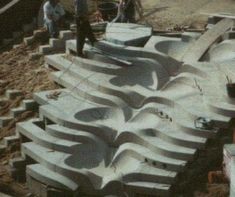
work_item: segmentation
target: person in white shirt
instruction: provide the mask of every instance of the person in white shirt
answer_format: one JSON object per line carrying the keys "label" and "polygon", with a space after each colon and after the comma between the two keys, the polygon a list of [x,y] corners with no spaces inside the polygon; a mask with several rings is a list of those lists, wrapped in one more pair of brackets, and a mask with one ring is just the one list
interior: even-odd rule
{"label": "person in white shirt", "polygon": [[49,0],[44,4],[43,8],[44,12],[44,18],[45,24],[50,35],[50,37],[54,38],[58,37],[59,31],[59,27],[64,18],[65,12],[62,6],[59,2],[59,0]]}

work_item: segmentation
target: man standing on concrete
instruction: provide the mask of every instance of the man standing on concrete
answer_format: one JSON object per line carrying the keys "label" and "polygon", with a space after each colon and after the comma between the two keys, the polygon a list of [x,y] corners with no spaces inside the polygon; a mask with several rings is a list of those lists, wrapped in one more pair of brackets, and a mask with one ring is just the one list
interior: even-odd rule
{"label": "man standing on concrete", "polygon": [[59,2],[59,0],[50,0],[46,2],[43,7],[44,13],[44,18],[45,24],[49,33],[51,38],[55,38],[58,37],[59,31],[59,27],[62,23],[65,12],[62,6]]}
{"label": "man standing on concrete", "polygon": [[88,38],[92,46],[97,41],[93,33],[89,22],[88,15],[88,9],[87,0],[75,0],[76,19],[77,29],[77,55],[80,57],[85,57],[84,53],[83,52],[83,48],[85,43],[85,39]]}

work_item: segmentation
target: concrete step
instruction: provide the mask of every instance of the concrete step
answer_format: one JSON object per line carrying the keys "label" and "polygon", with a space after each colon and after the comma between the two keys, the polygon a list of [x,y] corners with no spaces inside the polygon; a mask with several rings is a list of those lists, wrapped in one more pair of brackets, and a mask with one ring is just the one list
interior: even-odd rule
{"label": "concrete step", "polygon": [[10,122],[15,118],[11,117],[5,116],[4,117],[0,117],[0,128],[7,126],[8,123]]}
{"label": "concrete step", "polygon": [[59,34],[59,38],[63,40],[64,41],[66,41],[74,38],[74,35],[72,31],[70,30],[63,30],[65,31],[60,31]]}
{"label": "concrete step", "polygon": [[112,95],[105,94],[87,85],[84,81],[84,84],[83,81],[79,82],[77,81],[78,79],[68,74],[65,74],[61,71],[57,71],[59,72],[54,72],[50,75],[53,80],[57,83],[69,89],[71,93],[76,93],[79,97],[84,98],[91,101],[108,106],[117,106],[117,103],[125,103],[117,97],[116,97]]}
{"label": "concrete step", "polygon": [[76,66],[85,70],[90,71],[101,73],[105,73],[111,75],[116,75],[120,73],[121,74],[125,74],[125,69],[121,70],[119,66],[112,64],[105,63],[99,62],[95,60],[90,59],[86,59],[77,57],[73,57],[66,54],[56,54],[54,55],[49,55],[45,57],[45,61],[48,65],[60,70],[68,69],[70,67],[74,67]]}
{"label": "concrete step", "polygon": [[27,175],[31,176],[32,177],[38,181],[43,183],[51,187],[59,188],[60,189],[65,190],[69,190],[76,191],[77,187],[78,189],[78,184],[69,179],[65,176],[63,176],[47,168],[40,164],[35,164],[31,165],[28,165],[26,171]]}
{"label": "concrete step", "polygon": [[10,158],[9,164],[12,168],[19,169],[21,169],[25,168],[27,163],[25,158],[23,157],[19,157],[11,159]]}
{"label": "concrete step", "polygon": [[38,110],[38,106],[37,102],[36,102],[32,99],[27,99],[26,101],[26,99],[22,101],[23,106],[22,107],[27,110],[35,111]]}
{"label": "concrete step", "polygon": [[20,142],[20,138],[19,135],[12,135],[14,136],[5,137],[3,138],[3,142],[6,147],[10,146],[11,144],[15,144],[16,142]]}
{"label": "concrete step", "polygon": [[47,44],[49,45],[43,45],[39,46],[39,53],[44,54],[44,55],[52,53],[54,50],[54,49],[51,45]]}
{"label": "concrete step", "polygon": [[[45,148],[31,142],[32,143],[24,143],[22,146],[22,151],[27,155],[32,158],[36,161],[41,163],[45,166],[50,166],[50,169],[60,169],[57,173],[61,172],[62,169],[63,171],[63,175],[73,173],[75,177],[77,174],[77,177],[80,173],[84,173],[82,169],[71,169],[70,167],[63,164],[63,158],[66,158],[66,155],[59,152],[51,152],[50,149]],[[155,174],[150,175],[148,174],[152,171],[150,170],[156,169],[142,164],[142,168],[140,165],[140,168],[135,170],[140,170],[139,175],[136,174],[134,168],[134,174],[130,173],[129,172],[129,177],[124,175],[122,181],[125,185],[125,182],[137,181],[146,180],[152,181],[153,183],[157,183],[161,184],[161,182],[157,180],[158,176],[160,178],[161,176],[161,180],[164,184],[164,182],[171,182],[173,181],[176,174],[169,171],[157,169]],[[99,177],[96,177],[92,176],[93,181],[101,181],[103,180],[98,178],[102,176],[104,181],[107,185],[108,181],[110,175],[105,175],[108,177],[104,177],[101,175],[96,174]],[[84,185],[85,183],[87,180],[84,176],[83,181]],[[148,168],[149,169],[144,169],[144,168]],[[87,184],[89,185],[89,183],[86,183]]]}
{"label": "concrete step", "polygon": [[170,143],[177,145],[184,146],[190,148],[202,148],[204,147],[207,140],[207,138],[200,137],[191,135],[180,130],[176,128],[174,128],[170,126],[165,126],[160,127],[160,125],[158,129],[157,127],[155,131],[156,136],[158,136],[164,140]]}
{"label": "concrete step", "polygon": [[188,160],[192,160],[196,151],[196,149],[187,148],[182,146],[175,145],[171,143],[169,143],[163,140],[158,137],[143,137],[150,146],[152,146],[153,149],[160,154],[162,154],[171,158],[177,159]]}
{"label": "concrete step", "polygon": [[72,129],[58,125],[59,124],[51,124],[46,126],[46,132],[52,136],[62,139],[70,141],[79,142],[90,142],[101,141],[96,136],[88,132],[79,130]]}
{"label": "concrete step", "polygon": [[10,109],[10,115],[15,118],[19,116],[25,112],[27,110],[23,107],[16,107],[18,108],[14,108]]}
{"label": "concrete step", "polygon": [[[102,93],[118,97],[118,99],[124,100],[127,103],[132,106],[133,106],[134,99],[132,99],[134,93],[138,94],[134,91],[129,91],[129,89],[128,88],[124,89],[118,85],[114,85],[109,81],[115,77],[110,75],[95,72],[84,69],[70,63],[71,64],[63,64],[64,65],[66,66],[60,76],[56,74],[52,74],[51,75],[53,79],[54,80],[59,84],[67,88],[70,88],[64,84],[66,84],[67,83],[61,84],[62,81],[68,80],[67,82],[72,83],[70,82],[77,84],[76,86],[83,86],[87,88],[87,90],[92,90],[92,91],[96,90]],[[57,66],[62,66],[62,65],[61,63],[60,65],[56,63]],[[55,78],[55,75],[59,76]],[[71,78],[69,77],[67,76],[71,76]],[[99,83],[96,82],[99,81]]]}
{"label": "concrete step", "polygon": [[73,152],[73,151],[79,143],[72,142],[65,140],[60,139],[47,134],[46,132],[31,122],[27,121],[29,122],[18,123],[17,128],[17,132],[21,135],[22,135],[35,142],[41,145],[54,150],[70,153]]}
{"label": "concrete step", "polygon": [[19,96],[23,96],[23,92],[18,90],[7,90],[5,94],[7,99],[11,99],[12,100]]}
{"label": "concrete step", "polygon": [[34,36],[28,36],[30,37],[25,37],[23,40],[24,44],[27,45],[31,45],[35,40]]}
{"label": "concrete step", "polygon": [[156,182],[160,183],[171,184],[175,182],[176,175],[177,173],[166,170],[155,168],[157,167],[150,166],[145,163],[143,163],[137,170],[133,172],[123,176],[123,180],[124,182],[133,181],[143,181]]}
{"label": "concrete step", "polygon": [[63,40],[59,39],[50,38],[49,40],[49,44],[52,48],[56,50],[60,50],[65,49],[65,42]]}
{"label": "concrete step", "polygon": [[144,163],[149,163],[147,164],[156,168],[162,169],[170,171],[179,172],[183,171],[184,168],[187,162],[187,161],[180,160],[167,157],[164,155],[159,154],[142,145],[139,145],[135,143],[126,143],[121,145],[120,145],[112,160],[112,164],[110,165],[114,165],[119,162],[119,159],[126,156],[131,156],[131,155],[137,158]]}

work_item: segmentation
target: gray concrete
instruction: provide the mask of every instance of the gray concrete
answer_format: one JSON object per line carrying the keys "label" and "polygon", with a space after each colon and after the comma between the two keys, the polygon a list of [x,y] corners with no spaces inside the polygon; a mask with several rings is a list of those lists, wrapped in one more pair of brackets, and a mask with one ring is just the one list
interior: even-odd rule
{"label": "gray concrete", "polygon": [[[37,192],[37,188],[35,185],[43,183],[62,190],[67,189],[75,193],[79,187],[84,194],[101,196],[110,195],[122,196],[129,194],[171,196],[171,188],[176,182],[178,173],[185,171],[187,163],[194,160],[195,154],[199,149],[203,149],[208,139],[216,136],[219,128],[227,128],[231,117],[235,117],[234,99],[228,97],[226,90],[226,75],[234,79],[234,54],[219,54],[226,48],[228,52],[232,47],[233,40],[229,39],[216,42],[211,46],[201,62],[197,61],[198,54],[197,52],[191,61],[182,62],[193,43],[199,43],[204,36],[197,33],[186,33],[181,39],[152,36],[144,47],[134,47],[129,43],[135,40],[142,39],[142,34],[133,39],[128,34],[125,41],[101,41],[94,47],[86,45],[84,50],[89,59],[84,59],[71,55],[76,49],[76,40],[66,42],[66,54],[58,54],[45,57],[45,63],[59,71],[51,72],[52,79],[65,88],[63,89],[35,93],[34,98],[40,105],[39,113],[40,119],[33,120],[18,124],[17,129],[19,135],[28,138],[28,142],[22,144],[22,153],[33,159],[37,164],[28,166],[27,171],[28,180],[32,191]],[[195,121],[202,116],[213,121],[214,125],[209,129],[196,126]],[[130,32],[130,26],[124,24],[121,29],[123,33]],[[45,122],[45,128],[38,125],[38,121]],[[51,96],[58,92],[56,98]],[[205,49],[206,43],[200,53]]]}
{"label": "gray concrete", "polygon": [[150,37],[152,34],[152,29],[153,28],[140,25],[129,23],[109,23],[106,28],[106,32],[105,36],[107,41],[117,44],[132,46],[140,46],[144,44]]}

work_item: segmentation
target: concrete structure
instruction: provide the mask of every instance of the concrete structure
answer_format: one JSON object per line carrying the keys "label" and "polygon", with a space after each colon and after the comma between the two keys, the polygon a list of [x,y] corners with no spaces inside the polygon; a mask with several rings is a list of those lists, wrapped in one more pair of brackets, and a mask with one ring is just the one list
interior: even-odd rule
{"label": "concrete structure", "polygon": [[[34,98],[41,106],[39,112],[41,118],[18,124],[17,132],[22,138],[22,159],[18,161],[13,161],[12,165],[25,163],[28,184],[32,192],[42,196],[58,196],[63,194],[78,196],[103,196],[107,195],[126,196],[172,196],[172,188],[177,182],[177,175],[187,169],[187,163],[193,161],[198,150],[203,149],[208,139],[216,136],[220,129],[227,128],[231,118],[235,116],[234,99],[228,98],[226,90],[226,75],[231,79],[235,79],[234,56],[232,52],[219,58],[216,54],[220,54],[225,48],[231,47],[234,41],[229,39],[216,42],[214,38],[225,33],[220,23],[212,27],[217,34],[197,53],[193,53],[192,43],[197,43],[208,34],[187,33],[183,35],[181,39],[152,36],[146,43],[144,47],[138,46],[128,46],[132,38],[116,45],[115,35],[108,35],[110,41],[101,41],[94,47],[86,45],[85,49],[88,59],[81,59],[72,55],[76,48],[74,39],[66,42],[66,54],[58,54],[45,57],[45,63],[57,70],[51,73],[52,79],[65,88],[59,90],[35,93]],[[232,24],[226,20],[223,24]],[[205,55],[206,45],[209,49]],[[140,27],[135,31],[142,31]]]}

